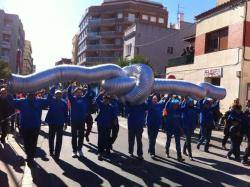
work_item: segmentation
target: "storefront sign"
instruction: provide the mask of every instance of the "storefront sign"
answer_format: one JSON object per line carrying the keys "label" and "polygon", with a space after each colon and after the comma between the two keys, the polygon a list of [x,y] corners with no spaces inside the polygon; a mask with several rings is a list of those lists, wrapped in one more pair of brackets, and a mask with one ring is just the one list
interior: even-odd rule
{"label": "storefront sign", "polygon": [[212,77],[222,77],[222,68],[215,68],[211,69],[208,69],[204,71],[204,76],[205,78]]}

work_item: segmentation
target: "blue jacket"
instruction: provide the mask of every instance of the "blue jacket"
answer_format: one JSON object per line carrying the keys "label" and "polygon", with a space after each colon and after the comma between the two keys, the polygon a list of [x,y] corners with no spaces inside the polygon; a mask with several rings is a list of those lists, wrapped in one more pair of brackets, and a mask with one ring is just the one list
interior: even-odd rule
{"label": "blue jacket", "polygon": [[41,122],[41,118],[42,110],[48,107],[49,101],[51,98],[50,94],[47,99],[36,99],[33,101],[28,100],[27,98],[25,99],[14,99],[13,101],[13,105],[16,109],[20,110],[20,122],[21,128],[28,129],[36,128],[40,128]]}
{"label": "blue jacket", "polygon": [[207,109],[205,106],[208,101],[209,103],[209,101],[205,99],[206,100],[202,100],[199,102],[200,118],[200,124],[201,126],[213,128],[214,124],[214,110],[217,110],[219,106],[219,103],[213,104],[209,107]]}
{"label": "blue jacket", "polygon": [[162,114],[165,104],[164,102],[160,102],[155,104],[152,103],[152,97],[149,97],[147,101],[148,109],[147,117],[146,120],[146,124],[149,126],[154,126],[159,128],[162,123]]}
{"label": "blue jacket", "polygon": [[89,107],[90,99],[88,95],[88,93],[81,97],[74,97],[72,94],[72,89],[71,85],[68,89],[68,98],[71,104],[71,123],[74,124],[83,123],[85,121],[86,117],[89,112]]}
{"label": "blue jacket", "polygon": [[[174,99],[170,100],[166,103],[165,110],[167,110],[166,123],[166,129],[168,133],[175,134],[180,134],[182,127],[182,109],[180,107],[180,102],[178,100]],[[178,108],[177,109],[173,109],[173,106],[177,104],[178,106]]]}
{"label": "blue jacket", "polygon": [[144,104],[137,105],[133,105],[127,104],[125,109],[128,117],[128,128],[143,128],[145,124],[145,119],[146,115],[147,107],[146,103],[142,103]]}
{"label": "blue jacket", "polygon": [[189,102],[184,102],[182,108],[182,127],[186,135],[191,134],[193,134],[196,127],[198,123],[199,110],[194,106],[192,107],[189,106]]}
{"label": "blue jacket", "polygon": [[99,96],[96,99],[96,103],[98,107],[99,111],[97,116],[95,120],[97,121],[97,125],[99,126],[106,127],[111,127],[114,121],[117,117],[116,112],[114,108],[111,104],[104,104],[102,100],[102,96],[101,95],[97,95]]}
{"label": "blue jacket", "polygon": [[49,108],[45,121],[50,125],[64,125],[64,123],[68,123],[69,122],[68,109],[67,103],[62,99],[58,100],[54,98],[53,97],[49,103]]}

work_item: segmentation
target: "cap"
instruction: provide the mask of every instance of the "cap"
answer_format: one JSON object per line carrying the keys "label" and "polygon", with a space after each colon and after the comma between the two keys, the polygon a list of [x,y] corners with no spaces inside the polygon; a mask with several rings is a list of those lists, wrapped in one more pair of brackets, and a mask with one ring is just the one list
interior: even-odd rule
{"label": "cap", "polygon": [[57,90],[56,89],[55,94],[61,93],[62,95],[62,91],[61,90]]}

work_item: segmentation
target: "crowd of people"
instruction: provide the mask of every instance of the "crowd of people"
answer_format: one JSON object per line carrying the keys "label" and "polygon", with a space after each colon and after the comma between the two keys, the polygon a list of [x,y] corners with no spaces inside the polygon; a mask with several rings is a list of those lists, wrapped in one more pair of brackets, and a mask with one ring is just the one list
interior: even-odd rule
{"label": "crowd of people", "polygon": [[[0,91],[0,127],[2,132],[1,139],[2,145],[6,143],[7,128],[14,113],[18,113],[17,121],[20,126],[20,134],[22,135],[25,152],[27,156],[26,162],[31,168],[34,164],[34,160],[39,133],[42,121],[41,122],[42,111],[48,109],[47,115],[45,121],[49,128],[49,148],[50,154],[57,162],[60,158],[60,154],[62,145],[63,131],[66,130],[67,126],[71,126],[72,146],[72,158],[84,157],[83,148],[84,139],[89,142],[89,137],[94,121],[92,115],[97,112],[95,120],[97,124],[98,136],[98,160],[102,161],[105,155],[109,155],[118,136],[119,130],[119,123],[118,116],[123,113],[127,117],[128,129],[128,151],[131,157],[135,157],[134,152],[135,139],[137,144],[137,158],[143,161],[142,137],[143,131],[146,125],[148,134],[148,152],[153,159],[156,155],[155,150],[156,140],[160,127],[165,131],[167,136],[166,145],[166,156],[170,157],[169,147],[173,136],[175,139],[177,158],[179,162],[184,162],[183,154],[193,161],[192,150],[192,139],[195,129],[200,125],[200,138],[196,145],[198,150],[204,143],[204,151],[209,152],[210,141],[216,118],[219,111],[219,101],[208,98],[196,101],[188,97],[181,97],[170,95],[161,95],[153,94],[143,103],[133,104],[127,103],[123,103],[115,96],[108,95],[104,90],[100,90],[99,94],[94,93],[90,86],[85,85],[80,87],[70,85],[66,93],[59,89],[52,87],[46,94],[44,90],[38,94],[32,93],[12,95],[8,94],[8,90],[3,86]],[[224,132],[225,136],[222,142],[222,147],[226,149],[226,143],[230,137],[231,146],[227,155],[230,160],[233,153],[236,160],[240,160],[240,146],[245,136],[249,140],[243,158],[243,164],[246,164],[249,156],[250,148],[250,112],[248,108],[243,112],[238,100],[235,100],[229,111],[225,113],[222,119],[225,125]],[[185,136],[185,142],[182,150],[180,140],[181,136]]]}

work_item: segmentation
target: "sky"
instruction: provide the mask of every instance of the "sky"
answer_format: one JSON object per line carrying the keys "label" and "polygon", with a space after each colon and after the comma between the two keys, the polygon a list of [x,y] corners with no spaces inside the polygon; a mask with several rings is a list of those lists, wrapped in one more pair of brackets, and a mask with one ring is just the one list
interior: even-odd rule
{"label": "sky", "polygon": [[[102,0],[0,0],[0,9],[4,9],[6,13],[18,14],[23,24],[25,32],[25,39],[31,41],[33,50],[34,63],[37,67],[37,70],[40,71],[48,68],[54,66],[55,62],[63,58],[71,58],[72,44],[72,37],[77,33],[80,20],[85,11],[89,6],[101,4]],[[178,9],[178,3],[181,10],[185,15],[185,21],[194,22],[194,16],[207,10],[215,6],[217,0],[154,0],[164,4],[169,13],[169,22],[174,23],[176,22]]]}

